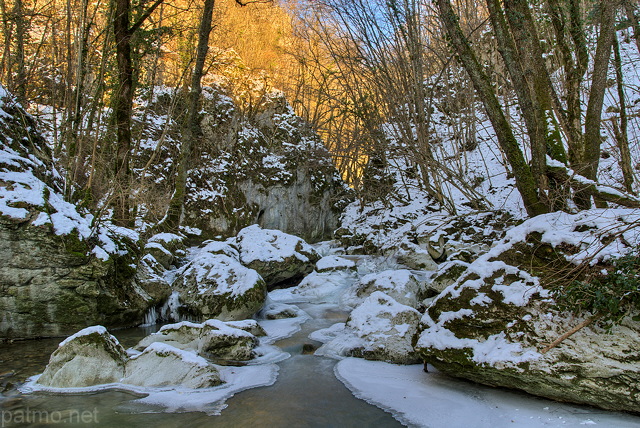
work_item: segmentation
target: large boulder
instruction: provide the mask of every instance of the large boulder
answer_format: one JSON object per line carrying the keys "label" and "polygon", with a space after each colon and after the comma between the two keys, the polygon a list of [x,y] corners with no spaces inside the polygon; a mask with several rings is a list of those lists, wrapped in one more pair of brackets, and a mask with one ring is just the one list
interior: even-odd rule
{"label": "large boulder", "polygon": [[0,87],[0,338],[27,338],[68,335],[88,325],[97,324],[124,327],[138,324],[149,307],[156,305],[168,294],[169,287],[146,289],[146,284],[137,282],[135,277],[136,251],[136,234],[132,231],[96,221],[91,214],[66,201],[63,196],[63,181],[52,160],[52,154],[43,137],[37,130],[35,120],[25,112],[15,100]]}
{"label": "large boulder", "polygon": [[235,239],[236,245],[239,250],[242,264],[257,271],[262,277],[270,288],[282,282],[300,280],[314,269],[315,264],[320,258],[317,252],[301,238],[276,230],[263,229],[256,225],[252,225],[241,230]]}
{"label": "large boulder", "polygon": [[195,352],[171,346],[168,342],[152,341],[138,354],[130,358],[114,336],[109,334],[103,326],[93,326],[82,330],[61,342],[57,350],[53,353],[47,366],[36,382],[46,387],[61,388],[80,388],[108,384],[125,384],[146,387],[181,387],[193,389],[213,387],[222,383],[217,368]]}
{"label": "large boulder", "polygon": [[640,219],[637,213],[629,209],[584,211],[578,214],[554,213],[536,217],[509,231],[506,237],[489,252],[467,266],[458,279],[439,295],[424,316],[416,347],[422,357],[441,371],[489,385],[516,388],[538,395],[558,400],[587,404],[608,409],[638,412],[640,408],[640,374],[637,369],[640,364],[640,323],[630,314],[609,332],[596,322],[582,329],[547,352],[543,352],[546,346],[587,319],[591,313],[574,314],[560,310],[556,305],[553,292],[568,274],[579,272],[577,280],[588,271],[601,272],[608,264],[611,256],[623,254],[638,245],[639,238],[631,226]]}
{"label": "large boulder", "polygon": [[265,302],[267,291],[265,283],[261,277],[255,270],[245,267],[236,259],[224,254],[214,254],[207,251],[201,251],[193,260],[179,271],[173,285],[174,289],[179,292],[179,313],[185,317],[203,321],[212,318],[228,321],[249,318],[259,311]]}
{"label": "large boulder", "polygon": [[45,386],[60,388],[82,387],[119,382],[125,374],[125,364],[127,357],[125,350],[119,343],[116,338],[109,334],[103,326],[95,326],[84,329],[60,343],[59,347],[51,356],[49,363],[37,382]]}
{"label": "large boulder", "polygon": [[253,323],[235,324],[245,327],[246,330],[235,327],[233,323],[229,324],[212,318],[200,324],[185,322],[163,326],[159,331],[144,338],[134,348],[141,351],[154,343],[164,343],[179,349],[192,351],[200,355],[237,361],[243,361],[251,359],[255,356],[254,349],[258,343],[257,338],[246,329],[259,332]]}
{"label": "large boulder", "polygon": [[157,342],[148,346],[142,353],[131,358],[126,364],[126,376],[122,379],[122,383],[145,387],[181,387],[193,389],[208,388],[222,384],[219,373],[215,366],[209,363],[203,358],[192,352],[179,349],[165,343]]}
{"label": "large boulder", "polygon": [[413,308],[399,303],[381,291],[375,291],[360,305],[352,311],[346,324],[337,324],[332,327],[312,334],[311,338],[325,343],[316,353],[320,355],[337,356],[351,356],[400,364],[412,364],[418,362],[419,358],[412,345],[413,336],[416,334],[421,314]]}

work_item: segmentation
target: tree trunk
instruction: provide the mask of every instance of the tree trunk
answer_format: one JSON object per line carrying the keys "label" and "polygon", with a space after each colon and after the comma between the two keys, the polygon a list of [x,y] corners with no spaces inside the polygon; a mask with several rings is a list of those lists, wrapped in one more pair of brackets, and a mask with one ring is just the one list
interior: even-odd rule
{"label": "tree trunk", "polygon": [[2,28],[4,43],[2,55],[0,59],[0,81],[5,82],[5,84],[9,84],[9,77],[11,73],[10,67],[11,61],[11,55],[12,27],[9,14],[6,5],[5,0],[0,0],[0,14],[2,17]]}
{"label": "tree trunk", "polygon": [[631,163],[631,156],[628,141],[628,118],[623,83],[622,62],[620,52],[620,47],[617,39],[614,35],[614,60],[616,73],[617,87],[619,102],[620,125],[618,126],[614,118],[612,121],[614,128],[614,133],[620,153],[620,165],[622,170],[625,190],[631,194],[633,191],[633,171]]}
{"label": "tree trunk", "polygon": [[568,155],[570,164],[575,164],[583,145],[582,118],[580,95],[580,89],[588,63],[588,53],[586,45],[585,32],[582,24],[580,2],[579,0],[567,0],[568,16],[565,17],[563,9],[558,0],[547,0],[552,22],[561,54],[565,77],[566,117],[565,127],[568,140],[569,151]]}
{"label": "tree trunk", "polygon": [[125,225],[131,225],[129,196],[130,174],[129,160],[132,141],[131,130],[131,122],[133,98],[133,68],[131,52],[131,39],[132,35],[129,28],[130,0],[115,0],[115,14],[113,24],[115,42],[116,46],[118,85],[115,93],[114,112],[116,125],[117,143],[115,165],[115,219],[118,224]]}
{"label": "tree trunk", "polygon": [[14,5],[13,16],[15,20],[16,28],[15,40],[16,44],[15,54],[17,67],[15,80],[11,89],[14,93],[21,104],[26,107],[26,79],[25,50],[25,46],[24,46],[26,35],[26,23],[24,13],[23,0],[15,0]]}
{"label": "tree trunk", "polygon": [[175,190],[169,205],[163,228],[167,230],[177,231],[180,224],[180,220],[184,205],[188,172],[188,164],[193,142],[201,138],[202,131],[200,125],[201,91],[202,93],[201,82],[204,71],[205,62],[208,50],[209,38],[212,27],[212,17],[215,4],[215,0],[205,0],[202,17],[199,29],[195,63],[192,74],[191,85],[187,107],[187,122],[183,132],[180,154],[177,163],[176,170]]}
{"label": "tree trunk", "polygon": [[[499,0],[487,0],[487,5],[498,46],[498,50],[509,73],[521,110],[529,138],[532,156],[532,172],[537,188],[541,188],[542,179],[546,162],[545,152],[546,140],[546,121],[540,119],[542,108],[539,104],[538,100],[532,93],[534,71],[531,66],[534,61],[526,60],[527,56],[535,55],[530,46],[524,49],[523,45],[531,44],[524,41],[522,28],[513,30],[515,26],[511,26],[513,33],[510,32]],[[521,18],[518,23],[522,24],[523,20]],[[517,38],[511,37],[514,33]]]}
{"label": "tree trunk", "polygon": [[[600,8],[599,16],[600,28],[594,61],[594,67],[585,120],[584,149],[584,157],[577,165],[573,166],[577,173],[591,180],[596,180],[601,144],[601,115],[607,83],[607,74],[614,34],[614,25],[617,6],[617,1],[608,0],[599,2]],[[577,195],[576,202],[579,208],[590,209],[591,203],[589,198]]]}
{"label": "tree trunk", "polygon": [[633,28],[634,32],[634,38],[640,54],[640,24],[635,14],[635,9],[637,9],[637,1],[635,8],[633,0],[623,0],[627,16]]}
{"label": "tree trunk", "polygon": [[115,207],[115,220],[118,224],[130,226],[134,223],[130,211],[130,191],[131,173],[129,165],[132,142],[131,122],[133,107],[134,85],[133,66],[131,42],[133,34],[142,26],[144,22],[164,0],[156,0],[138,19],[134,24],[130,25],[131,4],[130,0],[115,0],[115,9],[113,25],[114,39],[116,46],[118,85],[115,95],[114,112],[116,127],[117,143],[115,165],[114,189]]}
{"label": "tree trunk", "polygon": [[527,211],[529,215],[534,216],[548,212],[548,208],[540,200],[538,196],[536,182],[519,146],[512,129],[505,116],[490,80],[477,59],[466,37],[461,30],[458,18],[452,8],[449,0],[436,0],[440,18],[449,37],[450,41],[462,64],[469,75],[480,98],[483,103],[489,118],[495,131],[500,145],[513,171],[518,189],[520,193]]}

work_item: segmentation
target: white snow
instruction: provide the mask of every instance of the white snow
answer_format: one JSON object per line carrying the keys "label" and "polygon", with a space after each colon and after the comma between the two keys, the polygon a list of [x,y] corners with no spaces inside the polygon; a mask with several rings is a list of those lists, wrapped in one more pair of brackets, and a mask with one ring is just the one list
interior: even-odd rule
{"label": "white snow", "polygon": [[65,339],[59,343],[58,347],[61,347],[67,344],[71,341],[83,336],[87,336],[93,334],[106,335],[110,336],[117,343],[118,343],[117,339],[113,336],[110,335],[105,327],[100,325],[95,325],[97,326],[92,326],[85,328],[70,336]]}
{"label": "white snow", "polygon": [[202,367],[207,367],[209,364],[207,360],[193,352],[185,350],[179,349],[166,343],[158,342],[154,342],[145,348],[142,353],[131,358],[135,359],[146,353],[156,353],[162,355],[166,355],[171,354],[176,356],[181,359],[185,363]]}
{"label": "white snow", "polygon": [[243,264],[248,264],[254,261],[277,261],[281,262],[290,257],[294,257],[303,262],[308,262],[309,258],[304,253],[315,253],[312,247],[300,238],[275,230],[261,228],[257,225],[252,225],[241,230],[237,235],[236,242],[240,250],[241,260]]}
{"label": "white snow", "polygon": [[429,367],[429,373],[424,373],[421,365],[400,366],[387,363],[353,358],[347,358],[339,362],[334,369],[336,375],[356,396],[389,412],[402,423],[411,426],[437,428],[490,428],[513,427],[526,428],[564,426],[578,426],[582,424],[597,424],[603,427],[630,428],[639,426],[639,419],[634,416],[555,402],[527,395],[484,386],[450,378]]}
{"label": "white snow", "polygon": [[317,271],[335,270],[344,269],[350,269],[355,267],[355,262],[351,260],[341,257],[334,255],[330,255],[321,258],[316,264]]}
{"label": "white snow", "polygon": [[223,254],[214,254],[204,251],[200,251],[190,263],[183,268],[182,273],[185,277],[195,275],[198,287],[198,294],[211,293],[218,295],[223,295],[229,293],[233,297],[241,295],[253,288],[262,278],[255,270],[247,268],[235,259]]}
{"label": "white snow", "polygon": [[411,312],[420,315],[418,311],[408,306],[399,303],[381,291],[375,291],[370,296],[365,299],[363,303],[354,309],[351,313],[348,323],[357,333],[362,335],[379,334],[383,335],[391,330],[392,324],[389,318],[382,317],[382,315],[392,317],[394,317],[404,312]]}

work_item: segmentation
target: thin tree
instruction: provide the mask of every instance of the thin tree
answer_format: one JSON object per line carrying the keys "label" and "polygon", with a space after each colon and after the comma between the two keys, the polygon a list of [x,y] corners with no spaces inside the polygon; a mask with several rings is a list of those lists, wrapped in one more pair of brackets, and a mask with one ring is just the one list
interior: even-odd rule
{"label": "thin tree", "polygon": [[[175,188],[165,217],[162,222],[161,228],[164,230],[177,231],[180,225],[180,221],[184,206],[186,194],[186,187],[188,175],[188,166],[192,145],[203,137],[200,122],[200,118],[202,87],[201,81],[204,74],[205,63],[209,47],[209,40],[212,28],[212,18],[216,0],[205,0],[198,33],[198,41],[196,49],[195,61],[191,77],[191,86],[187,103],[187,116],[186,125],[183,130],[181,146],[176,168]],[[244,6],[250,3],[267,3],[271,0],[245,2],[240,0],[236,0],[237,5]]]}
{"label": "thin tree", "polygon": [[115,13],[113,23],[114,40],[116,45],[117,66],[118,86],[115,93],[114,114],[116,125],[117,143],[115,165],[115,184],[119,186],[115,195],[115,221],[122,225],[131,225],[133,220],[130,214],[129,191],[131,176],[129,164],[132,144],[131,121],[133,108],[134,86],[134,74],[132,54],[132,40],[133,36],[150,16],[153,12],[164,0],[157,0],[143,12],[135,23],[131,24],[131,0],[115,0]]}
{"label": "thin tree", "polygon": [[183,132],[179,157],[177,161],[174,193],[169,204],[167,214],[162,224],[165,230],[177,231],[180,224],[180,220],[184,204],[188,171],[188,162],[191,152],[192,142],[201,138],[200,113],[202,87],[201,82],[204,71],[205,62],[209,46],[209,39],[212,27],[212,17],[215,4],[215,0],[205,0],[199,28],[195,62],[191,79],[191,88],[189,94],[187,106],[187,122]]}
{"label": "thin tree", "polygon": [[547,212],[548,208],[539,198],[536,181],[513,132],[512,128],[506,117],[498,99],[490,78],[484,70],[471,46],[469,41],[461,29],[458,16],[454,11],[449,0],[436,0],[440,17],[452,46],[464,68],[467,72],[483,104],[494,129],[499,143],[513,171],[517,187],[521,195],[526,210],[529,215],[533,216]]}

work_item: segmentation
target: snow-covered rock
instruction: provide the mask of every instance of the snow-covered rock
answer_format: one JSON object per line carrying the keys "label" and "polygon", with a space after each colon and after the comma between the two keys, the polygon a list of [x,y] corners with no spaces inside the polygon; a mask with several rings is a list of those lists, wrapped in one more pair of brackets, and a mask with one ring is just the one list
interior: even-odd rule
{"label": "snow-covered rock", "polygon": [[[297,287],[291,290],[290,294],[292,299],[309,299],[313,301],[325,301],[340,300],[342,294],[346,293],[349,289],[356,276],[355,272],[348,270],[342,270],[340,271],[332,271],[319,273],[315,271],[306,276]],[[277,290],[271,293],[276,293],[282,290]]]}
{"label": "snow-covered rock", "polygon": [[147,309],[161,302],[167,291],[158,289],[156,282],[150,289],[145,282],[139,282],[134,278],[138,237],[134,231],[98,221],[89,213],[65,200],[62,176],[55,167],[51,151],[37,128],[37,122],[0,85],[0,285],[0,338],[27,338],[68,335],[88,325],[97,324],[122,327],[136,325],[141,321]]}
{"label": "snow-covered rock", "polygon": [[[135,349],[141,351],[155,343],[164,343],[179,349],[192,351],[199,355],[237,361],[249,360],[254,357],[254,349],[258,343],[257,338],[251,333],[218,320],[212,319],[200,324],[184,322],[163,326],[159,331],[144,338],[136,345]],[[245,323],[245,327],[251,329],[252,325]]]}
{"label": "snow-covered rock", "polygon": [[268,335],[263,328],[257,321],[252,319],[247,320],[231,321],[227,321],[226,324],[231,327],[236,328],[248,332],[257,337],[262,337]]}
{"label": "snow-covered rock", "polygon": [[200,251],[193,260],[179,271],[173,285],[174,289],[178,291],[180,304],[179,311],[184,315],[201,320],[216,318],[223,320],[240,320],[248,318],[260,310],[266,299],[266,287],[262,278],[255,270],[245,267],[235,259],[223,254],[215,254],[205,251]]}
{"label": "snow-covered rock", "polygon": [[166,269],[168,269],[176,262],[176,258],[180,256],[184,256],[185,247],[183,242],[185,237],[170,233],[158,233],[158,234],[151,236],[144,247],[144,253],[149,254]]}
{"label": "snow-covered rock", "polygon": [[[37,384],[53,388],[82,388],[108,384],[125,384],[146,387],[180,387],[194,389],[213,387],[222,383],[217,368],[193,351],[172,346],[168,341],[152,341],[138,354],[130,358],[114,336],[110,334],[103,326],[93,326],[82,330],[64,340],[51,356],[49,363],[37,380]],[[209,326],[208,331],[216,330],[217,324]],[[234,329],[247,336],[253,336],[241,330]]]}
{"label": "snow-covered rock", "polygon": [[320,273],[337,271],[341,271],[348,270],[346,271],[356,270],[356,263],[353,261],[346,258],[335,255],[329,255],[324,257],[317,261],[315,270]]}
{"label": "snow-covered rock", "polygon": [[[538,216],[508,231],[506,237],[487,253],[468,265],[459,277],[437,297],[424,316],[416,347],[424,359],[446,373],[491,385],[522,389],[530,393],[558,400],[576,402],[615,410],[638,411],[640,407],[640,374],[637,369],[640,361],[637,351],[640,347],[640,323],[629,316],[611,330],[611,334],[596,324],[583,328],[546,353],[540,352],[550,343],[579,324],[588,314],[576,316],[556,309],[551,291],[572,270],[583,276],[589,269],[601,271],[611,257],[627,253],[640,243],[640,235],[634,226],[640,218],[636,211],[625,209],[594,210],[576,214],[554,213]],[[582,269],[574,271],[581,262]]]}
{"label": "snow-covered rock", "polygon": [[420,291],[420,285],[417,279],[409,270],[403,269],[397,270],[386,270],[381,272],[373,273],[363,276],[355,285],[351,294],[350,299],[345,296],[345,301],[361,303],[367,297],[376,291],[380,291],[388,295],[399,303],[416,308],[418,304],[418,295]]}
{"label": "snow-covered rock", "polygon": [[339,323],[329,328],[313,333],[310,337],[315,340],[326,342],[315,354],[340,357],[353,356],[373,360],[385,361],[400,364],[412,364],[418,362],[419,358],[412,345],[412,340],[417,331],[421,313],[410,307],[399,303],[381,291],[375,291],[360,305],[351,312],[349,318],[345,324]]}
{"label": "snow-covered rock", "polygon": [[[316,132],[301,118],[295,114],[279,90],[256,95],[249,115],[231,91],[214,84],[203,88],[201,125],[204,138],[193,148],[189,166],[183,226],[199,228],[203,239],[233,236],[244,227],[256,223],[265,228],[282,230],[303,237],[311,242],[330,238],[337,226],[342,209],[351,199],[351,192],[341,179],[328,152]],[[157,205],[149,212],[164,212],[172,190],[166,183],[172,180],[173,169],[169,167],[177,157],[181,141],[180,109],[167,108],[183,95],[172,91],[165,91],[146,108],[136,109],[134,119],[143,122],[143,144],[132,159],[135,171],[144,171],[147,176],[152,175],[153,191],[168,197],[150,202]],[[140,98],[140,105],[146,105],[148,97]]]}
{"label": "snow-covered rock", "polygon": [[116,338],[109,334],[103,326],[94,326],[84,329],[64,340],[53,353],[45,370],[37,382],[47,387],[63,388],[82,387],[119,382],[124,375],[127,356],[125,351]]}
{"label": "snow-covered rock", "polygon": [[272,320],[290,318],[294,318],[298,317],[302,315],[302,311],[298,307],[291,305],[280,303],[275,302],[271,302],[266,304],[264,308],[260,311],[259,315],[260,317],[268,320]]}
{"label": "snow-covered rock", "polygon": [[316,251],[301,238],[276,230],[263,229],[256,225],[252,225],[241,230],[235,239],[236,245],[240,253],[240,260],[243,265],[256,270],[270,287],[287,280],[291,281],[299,279],[313,270],[315,264],[320,258]]}
{"label": "snow-covered rock", "polygon": [[209,363],[203,358],[190,351],[182,350],[165,343],[157,342],[148,346],[142,353],[131,358],[126,364],[126,375],[121,382],[127,384],[145,387],[164,387],[168,386],[181,387],[192,389],[207,388],[222,384],[219,373],[215,366]]}

